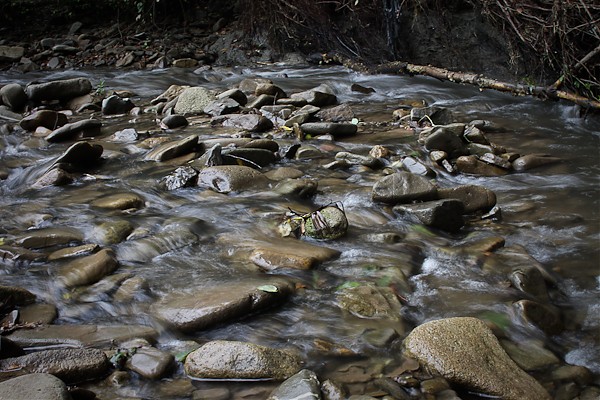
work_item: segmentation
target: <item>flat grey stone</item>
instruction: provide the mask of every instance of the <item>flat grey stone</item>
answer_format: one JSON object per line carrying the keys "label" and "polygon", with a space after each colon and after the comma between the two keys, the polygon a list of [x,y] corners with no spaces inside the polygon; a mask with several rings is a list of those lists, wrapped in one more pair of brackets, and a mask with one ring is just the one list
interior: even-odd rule
{"label": "flat grey stone", "polygon": [[33,373],[13,378],[0,383],[0,400],[72,400],[66,385],[61,379],[47,373]]}

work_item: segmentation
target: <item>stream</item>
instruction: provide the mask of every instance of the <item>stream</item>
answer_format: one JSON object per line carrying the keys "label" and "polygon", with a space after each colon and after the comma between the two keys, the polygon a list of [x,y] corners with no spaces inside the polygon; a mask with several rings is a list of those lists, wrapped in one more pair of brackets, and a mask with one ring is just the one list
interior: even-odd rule
{"label": "stream", "polygon": [[[308,141],[334,150],[315,159],[286,159],[264,168],[261,173],[283,166],[297,168],[320,185],[314,198],[302,199],[274,195],[270,190],[222,194],[200,187],[163,191],[157,183],[176,168],[177,164],[143,161],[144,150],[136,154],[131,145],[107,140],[114,132],[128,127],[157,136],[163,136],[152,113],[103,118],[102,134],[91,141],[104,146],[104,164],[67,186],[32,189],[31,184],[64,149],[64,144],[50,144],[28,133],[0,136],[0,167],[9,174],[0,184],[0,236],[8,240],[31,228],[72,227],[83,233],[84,242],[94,242],[95,228],[101,221],[125,219],[136,229],[160,232],[166,221],[187,221],[201,240],[157,254],[139,255],[124,243],[111,245],[122,260],[117,271],[143,279],[143,289],[127,302],[114,302],[109,295],[66,293],[56,285],[57,269],[64,261],[20,263],[0,261],[0,284],[24,287],[59,310],[54,324],[136,324],[152,326],[160,332],[155,346],[175,354],[207,341],[219,339],[246,341],[279,348],[292,346],[302,354],[308,367],[324,378],[337,376],[353,362],[368,371],[400,364],[400,342],[414,327],[431,320],[459,316],[481,317],[500,325],[505,338],[514,342],[534,341],[553,352],[563,364],[584,366],[594,375],[591,384],[600,385],[600,120],[597,116],[579,117],[577,107],[565,102],[549,102],[419,77],[359,74],[341,67],[299,68],[273,66],[255,69],[217,68],[197,73],[181,69],[124,72],[111,70],[42,72],[21,75],[0,72],[0,84],[85,77],[106,91],[125,90],[134,92],[133,102],[143,107],[173,84],[199,86],[221,92],[250,77],[267,78],[290,94],[325,83],[333,89],[340,103],[350,104],[359,122],[358,135],[331,143],[314,139]],[[377,143],[397,154],[409,154],[431,165],[426,152],[413,137],[396,137],[384,133],[396,128],[391,115],[403,101],[416,99],[449,110],[454,121],[489,120],[503,129],[486,134],[493,143],[520,154],[543,153],[562,158],[561,163],[495,177],[450,174],[437,167],[435,182],[440,187],[474,184],[495,191],[503,219],[483,220],[473,215],[457,234],[430,230],[395,215],[391,208],[371,200],[371,189],[382,173],[358,168],[335,170],[323,168],[341,150],[365,155]],[[219,283],[244,280],[263,273],[239,251],[277,235],[276,226],[288,209],[307,212],[332,202],[342,204],[350,225],[346,237],[332,241],[302,240],[339,251],[340,256],[308,270],[281,269],[267,273],[289,276],[300,289],[284,304],[186,335],[163,325],[148,308],[167,294],[197,290]],[[561,310],[565,330],[550,336],[518,319],[511,304],[522,297],[510,283],[505,269],[486,266],[480,254],[458,251],[476,238],[503,237],[505,248],[521,248],[555,280],[550,302]],[[180,365],[168,378],[152,381],[135,376],[121,387],[102,381],[84,385],[100,398],[191,398],[193,390],[227,388],[234,399],[263,398],[259,388],[270,390],[278,385],[271,382],[189,382]],[[380,344],[390,327],[387,319],[360,318],[339,308],[339,288],[363,284],[394,286],[402,301],[401,328],[394,324],[397,335]],[[118,192],[133,192],[144,199],[145,207],[130,213],[108,213],[88,205],[98,196]],[[197,132],[201,140],[231,135],[231,130],[209,126],[208,118],[167,134],[176,140]],[[394,233],[400,239],[392,242],[366,240],[374,235]],[[351,91],[352,83],[375,89],[369,95]],[[273,135],[280,145],[291,145],[295,138]],[[358,378],[348,386],[359,394],[364,383]],[[545,371],[533,375],[544,381]],[[484,398],[471,393],[462,398]]]}

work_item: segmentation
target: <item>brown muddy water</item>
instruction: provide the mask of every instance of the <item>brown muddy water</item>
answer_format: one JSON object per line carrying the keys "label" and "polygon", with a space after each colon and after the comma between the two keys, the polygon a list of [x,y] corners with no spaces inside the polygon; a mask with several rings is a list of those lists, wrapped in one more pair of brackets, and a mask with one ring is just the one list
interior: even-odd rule
{"label": "brown muddy water", "polygon": [[[10,173],[0,184],[0,237],[9,239],[29,229],[47,227],[73,227],[84,233],[85,241],[94,241],[94,227],[107,220],[127,219],[134,228],[159,233],[166,221],[175,219],[191,227],[199,240],[172,244],[167,250],[131,255],[126,242],[112,246],[123,260],[117,270],[142,278],[147,286],[126,303],[114,301],[108,292],[84,296],[66,293],[55,284],[60,261],[22,263],[0,262],[0,280],[3,285],[23,286],[59,309],[56,324],[139,324],[153,326],[161,332],[156,347],[175,353],[187,350],[194,344],[217,339],[240,340],[275,347],[295,347],[303,354],[307,366],[325,380],[353,363],[374,370],[400,363],[400,341],[413,327],[430,320],[454,316],[474,316],[498,322],[506,338],[515,342],[534,340],[551,350],[565,364],[586,366],[594,375],[596,385],[600,383],[600,222],[600,119],[578,117],[576,107],[567,103],[552,103],[421,78],[395,76],[365,76],[343,69],[216,69],[197,74],[180,69],[143,72],[77,71],[31,75],[0,75],[0,83],[43,81],[83,76],[109,90],[132,90],[134,104],[142,106],[173,84],[200,85],[223,92],[246,77],[266,77],[289,93],[326,83],[334,89],[340,103],[350,103],[360,123],[358,136],[335,142],[311,141],[325,149],[321,157],[302,160],[284,160],[265,168],[263,172],[283,166],[297,168],[320,185],[317,195],[308,201],[281,196],[268,189],[220,195],[200,186],[168,192],[158,187],[158,181],[178,166],[142,160],[146,150],[108,140],[115,131],[128,127],[157,136],[180,138],[197,133],[202,140],[235,135],[237,130],[211,127],[207,119],[167,134],[159,130],[153,114],[103,118],[102,135],[92,140],[104,147],[102,166],[68,186],[37,190],[29,188],[36,178],[65,148],[65,144],[50,144],[26,134],[0,137],[0,165]],[[416,156],[427,163],[427,155],[414,136],[385,135],[395,128],[391,115],[403,100],[424,100],[430,105],[448,108],[457,123],[485,118],[503,128],[487,136],[493,142],[518,153],[545,153],[562,158],[561,164],[495,177],[451,175],[436,168],[436,182],[440,188],[473,183],[495,191],[503,220],[486,222],[474,217],[457,235],[427,230],[395,215],[389,208],[371,201],[371,188],[383,173],[365,169],[331,170],[323,168],[341,149],[365,155],[374,144],[382,144],[396,153]],[[341,256],[309,270],[277,270],[268,273],[292,277],[302,288],[283,305],[188,335],[168,329],[153,317],[149,306],[169,293],[200,290],[215,283],[242,281],[263,273],[239,250],[276,237],[275,225],[288,209],[309,210],[331,202],[341,202],[349,219],[350,229],[345,238],[317,244],[341,251]],[[483,268],[480,254],[456,251],[475,237],[493,236],[504,237],[505,247],[520,246],[555,279],[551,302],[562,310],[566,330],[551,337],[519,319],[510,305],[523,297],[510,285],[506,270]],[[192,389],[229,387],[233,398],[248,398],[262,387],[274,388],[275,382],[189,382],[181,367],[161,382],[136,378],[119,387],[98,381],[87,386],[103,399],[131,396],[146,398],[191,398]],[[343,285],[366,284],[393,286],[403,299],[400,335],[383,344],[371,338],[391,327],[388,320],[359,318],[341,310],[336,294]],[[89,205],[100,195],[130,191],[144,198],[145,207],[129,214],[109,214]],[[401,239],[396,244],[367,240],[376,233],[396,233]],[[350,91],[353,82],[376,90],[369,95]],[[351,357],[323,349],[322,342],[355,354]],[[277,133],[272,136],[283,146],[293,144],[294,138]]]}

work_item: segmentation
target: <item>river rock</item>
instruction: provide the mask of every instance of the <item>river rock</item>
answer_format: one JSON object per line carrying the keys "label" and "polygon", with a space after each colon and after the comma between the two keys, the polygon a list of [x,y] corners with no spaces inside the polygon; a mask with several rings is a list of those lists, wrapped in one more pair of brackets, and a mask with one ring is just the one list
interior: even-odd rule
{"label": "river rock", "polygon": [[273,190],[275,192],[281,195],[287,196],[292,195],[304,198],[310,197],[316,194],[318,186],[318,182],[312,179],[284,179],[277,183]]}
{"label": "river rock", "polygon": [[32,184],[31,187],[33,189],[41,189],[50,186],[60,186],[67,185],[73,182],[75,178],[68,172],[63,169],[58,167],[55,167],[48,171],[47,171]]}
{"label": "river rock", "polygon": [[24,89],[20,84],[14,83],[10,83],[0,88],[0,98],[2,103],[10,108],[14,111],[21,111],[27,103],[28,99]]}
{"label": "river rock", "polygon": [[311,214],[311,217],[307,218],[304,226],[305,230],[304,235],[317,239],[330,240],[337,239],[345,235],[348,229],[348,221],[345,212],[340,208],[336,206],[327,206],[318,211]]}
{"label": "river rock", "polygon": [[240,110],[240,104],[235,100],[231,98],[226,97],[226,98],[216,100],[207,105],[204,109],[203,112],[212,116],[217,116],[235,113]]}
{"label": "river rock", "polygon": [[308,399],[321,400],[321,395],[320,384],[316,374],[312,371],[305,369],[303,369],[283,382],[283,383],[270,394],[267,400],[287,400]]}
{"label": "river rock", "polygon": [[107,358],[103,352],[97,349],[73,348],[68,349],[46,350],[32,353],[18,357],[0,360],[0,371],[10,369],[21,368],[25,371],[32,373],[49,373],[68,383],[75,383],[99,378],[107,373],[110,365]]}
{"label": "river rock", "polygon": [[290,96],[290,99],[303,101],[314,106],[321,107],[329,105],[333,105],[337,103],[337,98],[330,87],[326,84],[322,84],[309,90],[298,93],[295,93]]}
{"label": "river rock", "polygon": [[284,90],[278,86],[272,83],[259,82],[256,87],[254,93],[257,97],[264,94],[276,97],[277,98],[284,98],[288,97]]}
{"label": "river rock", "polygon": [[115,193],[117,194],[106,195],[94,200],[90,204],[95,207],[113,210],[118,210],[139,209],[143,207],[145,203],[143,198],[134,193]]}
{"label": "river rock", "polygon": [[379,287],[368,284],[360,284],[362,285],[342,289],[337,295],[337,302],[341,308],[360,318],[366,318],[383,319],[401,322],[401,310],[402,306],[392,289],[385,287]]}
{"label": "river rock", "polygon": [[37,261],[45,259],[46,257],[44,253],[29,250],[21,247],[13,246],[0,246],[0,257],[3,261],[7,262],[11,261],[15,263]]}
{"label": "river rock", "polygon": [[23,323],[27,324],[31,323],[36,324],[49,324],[53,322],[58,316],[58,312],[56,306],[51,304],[41,303],[36,303],[19,308],[19,317],[18,319],[19,323]]}
{"label": "river rock", "polygon": [[109,115],[126,114],[135,107],[134,103],[130,99],[126,98],[124,99],[117,95],[112,95],[102,100],[102,108],[101,108],[103,115]]}
{"label": "river rock", "polygon": [[12,62],[19,61],[24,55],[25,50],[24,47],[18,46],[12,46],[0,45],[0,61],[5,61]]}
{"label": "river rock", "polygon": [[225,121],[223,121],[223,126],[237,128],[245,130],[251,132],[263,132],[268,130],[273,127],[273,123],[267,118],[261,115],[255,114],[231,114],[227,115]]}
{"label": "river rock", "polygon": [[351,121],[355,116],[351,106],[345,103],[340,105],[323,109],[318,111],[315,116],[323,121],[332,122],[344,122]]}
{"label": "river rock", "polygon": [[15,240],[15,243],[21,246],[31,249],[36,249],[55,246],[56,245],[63,245],[71,243],[80,243],[83,239],[83,235],[77,230],[73,228],[62,227],[60,228],[44,228],[36,230],[26,231],[28,232]]}
{"label": "river rock", "polygon": [[15,343],[11,340],[4,336],[0,336],[0,359],[11,358],[21,356],[25,354],[24,350],[19,345]]}
{"label": "river rock", "polygon": [[545,280],[541,272],[536,268],[532,266],[520,266],[512,270],[509,276],[512,286],[521,291],[532,296],[539,301],[543,302],[547,302],[549,298],[548,292]]}
{"label": "river rock", "polygon": [[252,109],[259,109],[263,107],[263,106],[267,106],[274,105],[275,101],[275,96],[273,96],[265,94],[261,94],[255,98],[248,101],[246,105],[247,108]]}
{"label": "river rock", "polygon": [[[408,156],[407,157],[403,157],[398,166],[403,170],[410,173],[417,175],[423,176],[429,178],[435,178],[436,174],[431,168],[424,164],[420,161],[412,157]],[[397,163],[394,163],[393,167],[395,167]]]}
{"label": "river rock", "polygon": [[34,113],[22,119],[19,124],[22,128],[28,131],[34,131],[41,126],[51,130],[54,130],[68,123],[68,120],[66,115],[62,113],[59,113],[53,110],[39,110]]}
{"label": "river rock", "polygon": [[117,131],[114,133],[113,140],[120,142],[134,142],[139,139],[139,134],[135,128],[125,128],[125,129]]}
{"label": "river rock", "polygon": [[139,325],[130,324],[128,325],[44,325],[29,329],[23,329],[15,331],[9,335],[10,339],[22,347],[29,347],[33,348],[38,347],[44,348],[49,346],[94,347],[109,347],[122,342],[137,338],[141,338],[151,341],[155,341],[158,336],[158,332],[151,327]]}
{"label": "river rock", "polygon": [[435,198],[437,191],[436,187],[427,179],[421,176],[405,172],[399,172],[384,177],[375,183],[372,190],[372,200],[389,204],[406,203],[416,200],[426,200]]}
{"label": "river rock", "polygon": [[380,169],[385,165],[381,159],[373,157],[369,155],[365,156],[365,155],[356,154],[344,151],[338,153],[336,153],[335,158],[338,161],[342,161],[348,165],[360,165],[365,166],[372,169]]}
{"label": "river rock", "polygon": [[461,138],[465,125],[463,124],[457,123],[454,124],[438,126],[423,130],[419,136],[419,142],[423,144],[427,150],[432,151],[436,150],[446,152],[452,159],[464,155],[469,154],[465,144]]}
{"label": "river rock", "polygon": [[481,161],[474,155],[470,155],[468,156],[462,156],[457,158],[456,163],[456,169],[460,172],[466,174],[478,175],[483,176],[501,176],[507,174],[507,170],[486,163]]}
{"label": "river rock", "polygon": [[149,379],[160,379],[165,376],[174,365],[174,356],[170,354],[152,347],[143,347],[137,349],[133,355],[127,359],[125,366],[128,369],[137,373],[143,377]]}
{"label": "river rock", "polygon": [[563,328],[563,320],[559,309],[551,305],[540,303],[530,300],[521,300],[513,303],[513,307],[516,317],[528,323],[532,324],[549,335],[553,335],[561,332]]}
{"label": "river rock", "polygon": [[344,137],[355,135],[357,131],[357,125],[349,123],[321,122],[302,123],[300,127],[305,135],[310,135],[314,136],[323,135],[331,135],[335,138],[339,138]]}
{"label": "river rock", "polygon": [[261,173],[249,167],[234,165],[224,165],[222,166],[214,166],[205,168],[201,170],[198,179],[199,186],[205,186],[217,192],[221,193],[238,192],[250,189],[259,189],[265,187],[269,180]]}
{"label": "river rock", "polygon": [[60,280],[65,287],[72,287],[86,285],[97,282],[102,278],[117,269],[118,263],[113,251],[109,249],[104,249],[96,253],[73,261],[61,268],[60,273]]}
{"label": "river rock", "polygon": [[0,400],[71,400],[72,398],[65,383],[60,379],[53,375],[46,373],[32,373],[7,380],[0,383]]}
{"label": "river rock", "polygon": [[515,363],[525,371],[532,371],[545,369],[561,362],[551,351],[546,349],[540,344],[533,342],[521,342],[517,343],[507,340],[501,340],[501,344],[503,348]]}
{"label": "river rock", "polygon": [[487,212],[493,208],[496,204],[496,196],[494,192],[484,187],[476,185],[461,185],[450,188],[438,188],[437,193],[438,198],[443,199],[458,199],[464,204],[464,213],[471,213],[479,211]]}
{"label": "river rock", "polygon": [[146,160],[161,162],[167,161],[183,155],[195,152],[199,148],[198,135],[191,135],[180,140],[164,143],[160,145],[148,153],[143,159]]}
{"label": "river rock", "polygon": [[506,170],[510,170],[511,168],[511,163],[503,158],[490,152],[487,152],[480,156],[479,157],[480,160],[486,163]]}
{"label": "river rock", "polygon": [[31,84],[26,87],[26,92],[30,100],[33,101],[38,102],[46,100],[59,100],[64,101],[90,93],[92,90],[92,85],[89,79],[85,78],[74,78],[72,79],[60,80],[37,84]]}
{"label": "river rock", "polygon": [[78,135],[82,137],[90,137],[99,134],[102,126],[102,122],[95,119],[86,119],[79,121],[66,124],[50,133],[45,139],[49,142],[57,142],[71,139],[75,136]]}
{"label": "river rock", "polygon": [[238,318],[244,317],[256,311],[282,303],[294,290],[293,284],[282,278],[265,278],[263,279],[247,279],[237,282],[210,285],[189,293],[173,293],[166,296],[152,307],[155,315],[160,319],[179,330],[185,332],[190,332],[205,329],[216,324]]}
{"label": "river rock", "polygon": [[340,384],[331,380],[327,379],[321,385],[321,392],[323,396],[324,400],[344,400],[348,398],[345,388]]}
{"label": "river rock", "polygon": [[69,170],[75,170],[84,171],[93,166],[97,165],[100,160],[104,150],[102,146],[98,144],[92,144],[86,141],[79,141],[70,146],[64,153],[55,160],[50,168],[51,168],[55,165],[60,165],[65,168],[68,164]]}
{"label": "river rock", "polygon": [[103,222],[95,228],[92,233],[95,242],[106,245],[116,244],[121,242],[132,232],[134,228],[129,221],[123,220],[118,220],[116,221],[109,221]]}
{"label": "river rock", "polygon": [[16,123],[20,121],[22,118],[22,114],[11,111],[8,107],[4,105],[0,105],[0,120],[8,120]]}
{"label": "river rock", "polygon": [[160,123],[161,128],[166,129],[173,129],[188,126],[189,122],[185,116],[177,114],[171,114],[162,119]]}
{"label": "river rock", "polygon": [[222,159],[224,164],[233,165],[245,165],[256,169],[260,169],[268,165],[276,162],[276,158],[275,153],[269,150],[259,148],[255,148],[241,147],[243,148],[223,149],[222,154]]}
{"label": "river rock", "polygon": [[462,216],[464,209],[463,203],[459,200],[455,199],[445,199],[412,204],[406,204],[398,205],[393,208],[395,212],[408,215],[415,218],[423,224],[427,226],[451,232],[458,232],[464,225],[464,220]]}
{"label": "river rock", "polygon": [[528,155],[522,156],[513,161],[512,166],[514,170],[519,172],[529,170],[541,166],[554,164],[558,163],[562,161],[559,157],[553,157],[549,155],[541,154],[530,154]]}
{"label": "river rock", "polygon": [[91,254],[99,249],[99,245],[91,243],[93,244],[87,244],[60,249],[53,252],[48,255],[48,261],[52,261],[62,259],[87,255]]}
{"label": "river rock", "polygon": [[178,168],[172,173],[165,177],[161,182],[161,186],[165,189],[170,191],[185,187],[195,186],[197,183],[199,172],[192,167],[188,166],[184,166]]}
{"label": "river rock", "polygon": [[341,253],[337,250],[315,245],[295,239],[289,238],[285,238],[278,240],[273,240],[270,242],[255,243],[252,251],[250,255],[250,260],[258,266],[266,270],[273,270],[281,268],[306,269],[310,269],[323,262],[337,258]]}
{"label": "river rock", "polygon": [[296,179],[302,177],[304,174],[304,172],[296,168],[288,167],[279,167],[266,172],[263,174],[269,179],[277,181],[281,181],[289,179]]}
{"label": "river rock", "polygon": [[481,393],[500,397],[507,400],[535,400],[550,399],[549,394],[537,381],[522,370],[512,361],[500,345],[497,339],[483,321],[469,317],[457,317],[431,321],[423,324],[414,329],[403,342],[404,354],[409,357],[417,359],[425,367],[452,382]]}
{"label": "river rock", "polygon": [[199,238],[194,232],[197,229],[193,227],[194,223],[190,223],[188,226],[182,226],[177,224],[167,225],[163,226],[160,232],[146,237],[135,240],[128,240],[120,245],[117,250],[117,257],[119,261],[134,262],[146,262],[158,256],[198,242]]}
{"label": "river rock", "polygon": [[0,286],[0,303],[4,304],[8,307],[21,306],[33,303],[36,299],[36,295],[25,289],[20,287],[12,286]]}
{"label": "river rock", "polygon": [[186,373],[194,378],[221,379],[266,379],[283,380],[288,378],[300,370],[301,366],[301,361],[298,356],[288,351],[261,346],[252,343],[218,340],[205,344],[188,355],[184,365]]}
{"label": "river rock", "polygon": [[245,93],[241,90],[236,88],[234,88],[223,92],[216,96],[217,99],[222,100],[228,98],[232,99],[238,103],[238,107],[239,105],[243,106],[246,105],[247,101],[247,97]]}
{"label": "river rock", "polygon": [[176,104],[174,108],[175,113],[184,115],[189,114],[200,114],[204,112],[204,108],[208,106],[215,98],[214,94],[208,90],[202,87],[190,87],[183,90],[179,96]]}

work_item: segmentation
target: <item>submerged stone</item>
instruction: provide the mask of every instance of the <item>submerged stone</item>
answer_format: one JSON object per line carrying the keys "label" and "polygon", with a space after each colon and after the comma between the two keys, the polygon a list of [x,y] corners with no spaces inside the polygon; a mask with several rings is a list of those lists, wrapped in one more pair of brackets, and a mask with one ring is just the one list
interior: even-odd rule
{"label": "submerged stone", "polygon": [[[264,279],[248,280],[212,285],[190,293],[176,293],[170,294],[154,305],[153,309],[156,316],[170,325],[184,332],[189,332],[207,328],[221,322],[246,316],[258,310],[281,303],[294,291],[293,285],[285,279],[278,279],[266,278]],[[260,288],[269,288],[268,292]]]}
{"label": "submerged stone", "polygon": [[233,165],[216,166],[208,167],[199,172],[198,185],[206,186],[217,192],[222,193],[237,192],[254,188],[263,188],[268,184],[268,179],[261,173],[249,167]]}
{"label": "submerged stone", "polygon": [[427,226],[451,232],[458,232],[464,225],[464,220],[462,215],[464,211],[464,207],[461,201],[456,199],[444,199],[442,200],[430,201],[421,203],[397,205],[393,209],[395,212],[408,215],[415,218],[421,223]]}
{"label": "submerged stone", "polygon": [[73,261],[61,268],[60,273],[61,277],[60,279],[64,286],[68,287],[72,287],[90,284],[98,281],[118,268],[118,263],[112,250],[108,249],[104,249],[95,254],[78,259]]}

